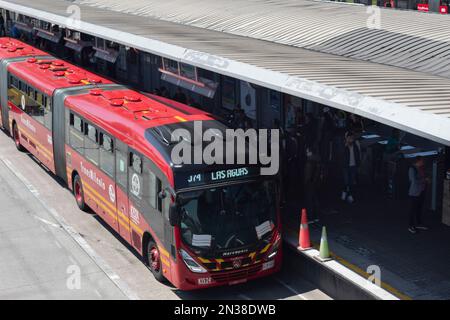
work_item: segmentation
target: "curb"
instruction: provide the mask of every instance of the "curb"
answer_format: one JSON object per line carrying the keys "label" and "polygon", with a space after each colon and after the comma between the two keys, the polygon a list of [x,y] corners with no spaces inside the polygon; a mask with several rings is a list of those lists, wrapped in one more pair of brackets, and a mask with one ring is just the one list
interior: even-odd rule
{"label": "curb", "polygon": [[331,253],[333,260],[322,262],[315,258],[320,255],[318,250],[314,248],[300,252],[297,248],[298,244],[296,238],[292,235],[296,232],[285,232],[284,241],[290,250],[297,253],[298,261],[302,275],[316,285],[321,290],[330,296],[336,299],[349,300],[411,300],[411,298],[403,294],[396,289],[382,282],[381,287],[376,285],[368,280],[369,274],[341,258]]}

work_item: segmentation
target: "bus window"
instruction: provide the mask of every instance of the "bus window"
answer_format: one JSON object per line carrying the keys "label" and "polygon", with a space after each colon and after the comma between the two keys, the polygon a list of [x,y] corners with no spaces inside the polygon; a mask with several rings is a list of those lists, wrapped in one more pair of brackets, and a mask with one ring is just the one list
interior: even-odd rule
{"label": "bus window", "polygon": [[27,94],[30,99],[36,100],[35,93],[34,87],[33,89],[31,86],[26,86],[26,90]]}
{"label": "bus window", "polygon": [[8,83],[8,101],[17,106],[20,106],[21,102],[21,95],[20,91],[18,87],[18,82],[17,78],[11,75],[10,75]]}
{"label": "bus window", "polygon": [[42,105],[45,105],[46,104],[44,100],[44,96],[41,92],[37,91],[36,94],[36,102],[37,102]]}
{"label": "bus window", "polygon": [[51,108],[51,100],[42,93],[34,88],[19,80],[14,75],[9,75],[8,80],[8,100],[15,105],[23,110],[27,114],[40,123],[46,126],[50,131],[52,127]]}
{"label": "bus window", "polygon": [[83,127],[84,122],[83,121],[80,117],[76,116],[75,115],[74,122],[74,127],[78,132],[82,133],[84,132]]}
{"label": "bus window", "polygon": [[131,153],[131,166],[132,166],[134,171],[140,174],[142,173],[142,163],[141,158],[137,155],[133,153]]}
{"label": "bus window", "polygon": [[76,151],[83,155],[84,153],[83,130],[83,120],[79,117],[71,113],[70,116],[69,140],[69,145]]}
{"label": "bus window", "polygon": [[157,209],[157,201],[158,195],[156,185],[156,181],[157,179],[154,173],[149,170],[148,171],[144,177],[144,183],[146,186],[145,190],[148,190],[148,202],[151,207],[155,209]]}
{"label": "bus window", "polygon": [[44,125],[45,123],[44,117],[45,113],[44,106],[40,105],[32,99],[28,99],[27,104],[27,113],[34,119],[40,123]]}
{"label": "bus window", "polygon": [[28,95],[28,99],[24,99],[26,100],[26,113],[30,115],[31,117],[37,121],[42,124],[45,124],[44,116],[45,114],[44,106],[38,103],[37,100],[37,95],[36,91],[33,87],[29,86],[26,86],[27,93]]}
{"label": "bus window", "polygon": [[47,97],[44,98],[46,99],[42,99],[42,93],[38,92],[37,95],[38,99],[37,99],[39,104],[39,99],[41,99],[42,100],[40,104],[42,104],[44,108],[44,123],[47,129],[52,130],[52,109],[51,98]]}
{"label": "bus window", "polygon": [[99,155],[98,134],[97,129],[91,125],[87,123],[85,123],[85,137],[84,141],[85,155],[87,159],[91,161],[94,165],[98,166],[99,164]]}
{"label": "bus window", "polygon": [[99,137],[100,145],[100,167],[106,174],[112,178],[114,177],[114,147],[112,138],[107,135],[103,133],[100,133],[100,139]]}
{"label": "bus window", "polygon": [[161,212],[162,212],[162,200],[159,196],[159,194],[162,190],[162,184],[160,179],[158,178],[156,178],[156,192],[157,198],[156,196],[157,202],[157,210]]}
{"label": "bus window", "polygon": [[154,166],[151,161],[146,157],[144,160],[143,176],[144,180],[144,190],[145,194],[144,196],[146,201],[150,207],[159,211],[162,212],[162,200],[159,196],[159,194],[162,189],[162,182],[155,174],[151,169]]}

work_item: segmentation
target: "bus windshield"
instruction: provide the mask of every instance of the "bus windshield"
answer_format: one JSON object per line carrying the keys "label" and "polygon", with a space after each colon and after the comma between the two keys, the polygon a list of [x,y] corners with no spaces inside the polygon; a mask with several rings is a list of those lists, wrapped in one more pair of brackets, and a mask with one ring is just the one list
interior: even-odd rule
{"label": "bus windshield", "polygon": [[178,199],[181,214],[180,225],[183,242],[196,249],[216,251],[232,250],[256,244],[259,240],[269,238],[277,223],[276,206],[276,190],[275,181],[250,182],[183,193],[179,194]]}

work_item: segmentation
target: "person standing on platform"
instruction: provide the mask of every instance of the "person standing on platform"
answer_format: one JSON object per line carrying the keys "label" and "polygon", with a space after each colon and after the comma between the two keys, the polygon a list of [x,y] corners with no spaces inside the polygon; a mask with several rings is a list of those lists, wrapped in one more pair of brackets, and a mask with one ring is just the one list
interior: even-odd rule
{"label": "person standing on platform", "polygon": [[424,205],[425,200],[427,179],[425,173],[425,162],[423,158],[419,156],[415,160],[408,172],[409,180],[410,185],[408,194],[410,199],[409,226],[408,230],[413,234],[417,234],[417,230],[425,230],[429,229],[422,224],[422,213]]}
{"label": "person standing on platform", "polygon": [[388,138],[385,150],[387,155],[391,156],[396,154],[399,150],[400,152],[401,145],[400,140],[400,132],[398,129],[394,128],[393,127],[390,137]]}
{"label": "person standing on platform", "polygon": [[297,188],[298,178],[297,180],[299,169],[299,147],[297,138],[295,134],[291,132],[287,132],[286,139],[286,170],[285,174],[287,178],[285,184],[287,185],[286,190],[289,200],[292,195],[296,192]]}
{"label": "person standing on platform", "polygon": [[[279,138],[278,145],[279,143],[279,178],[281,182],[280,185],[282,189],[281,195],[283,204],[286,201],[284,189],[284,184],[287,180],[286,173],[287,173],[286,162],[286,135],[284,130],[279,119],[275,118],[273,121],[272,129],[278,130]],[[270,146],[272,143],[272,132],[273,131],[269,130],[269,138]]]}
{"label": "person standing on platform", "polygon": [[360,138],[364,131],[365,131],[364,124],[362,118],[357,115],[351,113],[346,124],[347,126],[347,130],[353,132],[354,135],[356,139]]}
{"label": "person standing on platform", "polygon": [[336,133],[336,124],[334,116],[330,108],[326,106],[323,110],[323,120],[320,139],[319,146],[320,144],[320,154],[322,163],[328,163],[332,158],[332,151],[333,139]]}
{"label": "person standing on platform", "polygon": [[311,222],[315,223],[319,222],[320,204],[320,188],[323,181],[323,172],[321,167],[319,155],[314,152],[309,152],[306,158],[306,162],[304,170],[304,198],[305,206],[307,210],[309,218]]}
{"label": "person standing on platform", "polygon": [[348,200],[348,203],[353,203],[354,201],[352,190],[356,180],[357,171],[360,164],[361,158],[361,153],[358,141],[355,141],[353,132],[348,132],[345,137],[344,160],[344,189],[340,198],[344,201]]}

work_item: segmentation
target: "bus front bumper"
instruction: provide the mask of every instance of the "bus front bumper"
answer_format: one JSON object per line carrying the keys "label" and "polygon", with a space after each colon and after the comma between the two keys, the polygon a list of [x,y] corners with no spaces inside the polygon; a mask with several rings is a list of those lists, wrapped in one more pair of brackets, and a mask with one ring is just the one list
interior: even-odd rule
{"label": "bus front bumper", "polygon": [[194,273],[187,269],[187,268],[183,263],[183,267],[178,277],[178,281],[175,280],[173,284],[180,290],[187,291],[215,287],[220,286],[241,284],[255,279],[265,277],[278,272],[281,268],[282,258],[282,250],[278,250],[277,254],[273,259],[235,269],[203,273]]}

